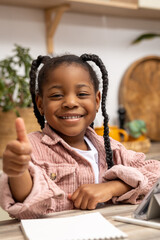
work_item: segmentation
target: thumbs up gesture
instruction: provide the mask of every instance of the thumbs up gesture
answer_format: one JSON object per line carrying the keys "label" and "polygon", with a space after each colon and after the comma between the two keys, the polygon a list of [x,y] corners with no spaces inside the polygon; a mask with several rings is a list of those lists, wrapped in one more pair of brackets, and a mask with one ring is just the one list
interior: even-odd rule
{"label": "thumbs up gesture", "polygon": [[28,168],[29,162],[31,158],[30,155],[32,150],[27,135],[24,122],[22,118],[17,118],[15,123],[17,136],[17,140],[14,140],[8,143],[4,152],[3,157],[3,171],[10,177],[18,177],[22,175]]}

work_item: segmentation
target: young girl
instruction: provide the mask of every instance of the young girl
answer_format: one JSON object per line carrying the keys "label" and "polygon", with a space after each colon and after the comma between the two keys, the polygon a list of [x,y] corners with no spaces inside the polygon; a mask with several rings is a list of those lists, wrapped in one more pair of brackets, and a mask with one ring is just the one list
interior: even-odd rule
{"label": "young girl", "polygon": [[[22,119],[18,118],[16,122],[17,140],[11,141],[7,146],[3,156],[3,169],[4,173],[0,180],[0,205],[4,209],[13,217],[20,219],[25,218],[36,218],[49,213],[75,208],[86,209],[95,209],[98,203],[104,203],[111,200],[115,203],[129,203],[136,204],[141,200],[155,182],[160,176],[160,162],[153,160],[144,161],[146,156],[142,153],[138,153],[131,151],[125,149],[121,143],[109,138],[108,133],[108,117],[105,106],[108,86],[108,75],[104,65],[98,56],[85,54],[80,57],[73,55],[67,55],[51,58],[47,56],[39,56],[32,64],[30,74],[30,89],[32,97],[35,115],[43,131],[26,134],[25,127]],[[102,111],[104,118],[104,137],[98,136],[92,128],[94,119],[99,108],[101,98],[99,88],[99,82],[96,74],[87,61],[93,61],[101,70],[103,82],[102,101],[101,100]],[[38,69],[41,64],[43,65],[38,74]]]}

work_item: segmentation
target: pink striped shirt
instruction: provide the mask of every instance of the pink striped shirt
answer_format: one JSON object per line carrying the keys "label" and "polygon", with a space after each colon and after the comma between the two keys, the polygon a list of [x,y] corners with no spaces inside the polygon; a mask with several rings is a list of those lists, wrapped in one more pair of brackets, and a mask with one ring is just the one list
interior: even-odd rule
{"label": "pink striped shirt", "polygon": [[[31,192],[23,203],[15,202],[12,196],[8,183],[8,177],[6,174],[2,174],[0,181],[0,206],[10,214],[10,216],[20,219],[25,218],[37,218],[48,213],[65,210],[73,209],[73,203],[67,199],[68,193],[72,194],[80,185],[94,183],[95,179],[94,172],[90,163],[73,149],[61,138],[46,125],[42,132],[38,132],[30,133],[28,136],[32,146],[31,162],[29,168],[30,173],[33,179],[33,187]],[[115,179],[120,179],[132,187],[133,189],[119,197],[114,197],[112,200],[114,204],[119,202],[137,204],[148,191],[160,176],[160,162],[155,160],[145,160],[145,155],[142,153],[138,153],[130,150],[126,150],[122,144],[110,138],[113,155],[114,165],[109,171],[106,162],[106,157],[103,140],[103,137],[99,136],[89,127],[86,132],[86,135],[97,149],[99,160],[98,164],[99,168],[99,181],[100,183]]]}

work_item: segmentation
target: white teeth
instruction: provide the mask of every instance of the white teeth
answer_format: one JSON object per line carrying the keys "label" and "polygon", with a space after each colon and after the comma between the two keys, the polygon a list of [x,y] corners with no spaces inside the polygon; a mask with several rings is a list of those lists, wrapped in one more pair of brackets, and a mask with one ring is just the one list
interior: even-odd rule
{"label": "white teeth", "polygon": [[60,118],[64,119],[76,119],[82,117],[80,116],[65,116]]}

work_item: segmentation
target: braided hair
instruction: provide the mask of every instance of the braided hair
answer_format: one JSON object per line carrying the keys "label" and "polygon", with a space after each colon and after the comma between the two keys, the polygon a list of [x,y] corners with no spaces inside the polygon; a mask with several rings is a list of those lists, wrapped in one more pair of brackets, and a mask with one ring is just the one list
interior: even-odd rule
{"label": "braided hair", "polygon": [[[106,154],[106,161],[108,165],[108,168],[110,168],[114,165],[113,163],[112,156],[112,152],[110,144],[109,133],[109,129],[108,125],[109,119],[108,115],[106,111],[106,100],[108,88],[108,74],[106,69],[102,61],[97,55],[89,54],[84,54],[79,57],[75,55],[62,55],[64,56],[50,58],[49,56],[38,56],[38,58],[32,62],[30,73],[30,91],[32,98],[34,113],[37,119],[37,120],[43,130],[45,121],[44,116],[41,115],[37,107],[36,102],[36,96],[38,93],[41,97],[43,93],[43,85],[47,81],[49,72],[52,71],[62,64],[77,64],[83,67],[89,74],[94,87],[96,93],[99,89],[99,81],[96,73],[91,66],[87,61],[91,61],[95,63],[99,68],[102,74],[103,86],[102,91],[102,95],[101,104],[102,114],[104,118],[104,133],[103,135]],[[37,77],[37,73],[38,69],[41,64],[43,64],[43,66],[40,70],[38,74],[38,79]],[[93,123],[92,122],[91,127],[93,127]]]}

